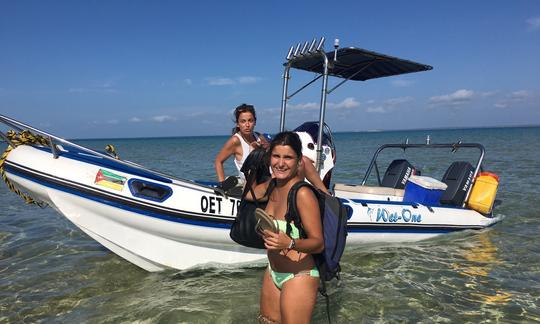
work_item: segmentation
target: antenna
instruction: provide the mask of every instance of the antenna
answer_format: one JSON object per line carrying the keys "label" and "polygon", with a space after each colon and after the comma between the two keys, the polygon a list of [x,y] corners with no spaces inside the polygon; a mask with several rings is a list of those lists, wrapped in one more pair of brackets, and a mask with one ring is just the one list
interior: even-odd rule
{"label": "antenna", "polygon": [[293,50],[294,50],[294,46],[291,46],[287,54],[286,59],[289,60],[292,58]]}
{"label": "antenna", "polygon": [[308,53],[312,53],[315,49],[315,47],[317,39],[315,38],[314,38],[311,43],[308,50]]}
{"label": "antenna", "polygon": [[339,47],[339,40],[337,37],[334,41],[334,62],[337,62],[337,51]]}
{"label": "antenna", "polygon": [[301,55],[304,55],[306,53],[309,43],[310,42],[306,41],[303,46],[301,51]]}
{"label": "antenna", "polygon": [[300,50],[301,44],[302,43],[298,43],[294,51],[294,55],[293,55],[294,57],[298,56]]}
{"label": "antenna", "polygon": [[324,50],[324,43],[325,39],[326,38],[322,37],[321,38],[318,45],[316,49],[316,51],[320,51]]}

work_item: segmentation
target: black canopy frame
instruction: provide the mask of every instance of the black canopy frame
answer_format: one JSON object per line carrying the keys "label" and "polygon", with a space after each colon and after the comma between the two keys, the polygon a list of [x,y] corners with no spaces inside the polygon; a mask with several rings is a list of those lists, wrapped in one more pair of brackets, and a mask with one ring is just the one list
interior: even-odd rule
{"label": "black canopy frame", "polygon": [[[295,47],[291,46],[287,55],[283,80],[282,100],[280,122],[280,131],[284,131],[287,102],[295,95],[313,83],[322,78],[322,83],[319,118],[319,125],[324,125],[327,95],[349,80],[362,81],[384,77],[431,70],[432,66],[411,61],[359,48],[350,47],[346,48],[340,48],[338,39],[334,44],[334,51],[324,52],[324,40],[323,36],[315,47],[316,39],[311,42],[300,43]],[[316,77],[288,96],[288,86],[291,68],[316,73]],[[320,172],[322,161],[322,134],[323,128],[319,126],[319,134],[317,144],[317,155],[316,168]],[[328,76],[344,79],[332,88],[328,89]]]}

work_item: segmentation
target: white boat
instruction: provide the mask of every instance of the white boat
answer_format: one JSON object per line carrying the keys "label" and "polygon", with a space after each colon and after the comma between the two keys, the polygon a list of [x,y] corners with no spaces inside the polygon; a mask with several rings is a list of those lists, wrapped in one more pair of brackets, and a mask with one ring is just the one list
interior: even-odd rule
{"label": "white boat", "polygon": [[[9,146],[0,163],[0,167],[10,188],[21,195],[33,198],[37,203],[49,205],[94,239],[121,257],[148,271],[158,271],[171,268],[184,269],[199,265],[251,262],[265,258],[265,251],[247,248],[234,243],[228,236],[240,201],[239,197],[206,183],[176,178],[115,157],[86,148],[8,117],[0,115],[0,123],[20,134],[0,130],[0,136]],[[335,160],[335,148],[329,127],[317,127],[324,124],[327,95],[347,80],[362,80],[428,70],[429,66],[357,48],[336,48],[327,54],[324,50],[324,38],[290,48],[285,65],[280,130],[284,130],[285,114],[288,100],[307,86],[322,77],[322,94],[319,123],[306,123],[297,129],[301,136],[306,154],[312,155],[321,176],[328,185]],[[335,193],[350,209],[347,245],[354,246],[369,242],[399,242],[420,240],[459,230],[485,228],[498,222],[501,217],[494,217],[492,212],[482,214],[467,207],[467,199],[458,205],[425,204],[404,200],[404,190],[382,186],[368,187],[363,183],[359,185],[335,184]],[[291,95],[287,95],[291,68],[314,72],[319,76]],[[484,155],[481,147],[481,156],[475,168],[466,193],[468,197]],[[345,79],[332,89],[328,89],[328,76]],[[455,143],[452,148],[466,147],[470,144]],[[376,155],[371,165],[376,165]],[[28,133],[36,136],[29,139]]]}

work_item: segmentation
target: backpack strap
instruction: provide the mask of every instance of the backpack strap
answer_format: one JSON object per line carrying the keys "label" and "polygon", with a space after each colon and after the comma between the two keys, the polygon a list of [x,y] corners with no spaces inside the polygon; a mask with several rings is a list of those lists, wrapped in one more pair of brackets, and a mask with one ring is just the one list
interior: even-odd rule
{"label": "backpack strap", "polygon": [[307,236],[303,228],[300,217],[298,211],[296,201],[298,191],[301,187],[305,186],[309,187],[313,191],[316,196],[318,194],[312,185],[302,180],[294,184],[289,191],[287,201],[287,211],[285,215],[285,219],[287,223],[286,234],[290,235],[292,228],[289,222],[293,222],[295,226],[299,229],[301,239],[302,238],[306,238]]}
{"label": "backpack strap", "polygon": [[[259,207],[258,201],[253,188],[256,176],[255,172],[252,170],[253,171],[248,174],[248,180],[247,178],[246,183],[241,197],[242,201],[244,199],[248,192],[251,192],[252,197],[255,204],[256,208],[260,208]],[[265,193],[261,199],[261,201],[264,197],[268,197],[275,187],[276,183],[276,179],[271,179],[269,183]]]}
{"label": "backpack strap", "polygon": [[[298,191],[301,187],[306,186],[310,188],[314,193],[319,204],[320,192],[310,184],[304,181],[299,181],[292,186],[288,194],[287,205],[287,211],[285,215],[285,218],[287,222],[287,227],[286,234],[289,235],[292,230],[290,223],[292,221],[299,230],[301,238],[307,238],[306,234],[302,226],[297,207],[296,200]],[[321,295],[325,297],[326,303],[326,308],[328,320],[328,323],[331,323],[329,305],[330,304],[329,297],[326,290],[326,284],[321,273],[319,291]],[[320,273],[325,271],[324,267],[321,267],[321,254],[312,254],[317,268]],[[320,205],[318,205],[318,206],[320,210]]]}

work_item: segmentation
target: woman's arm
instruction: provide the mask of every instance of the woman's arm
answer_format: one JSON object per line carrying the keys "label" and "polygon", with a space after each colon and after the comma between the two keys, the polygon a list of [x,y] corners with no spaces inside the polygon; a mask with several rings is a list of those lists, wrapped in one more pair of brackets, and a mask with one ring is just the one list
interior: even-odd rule
{"label": "woman's arm", "polygon": [[[298,190],[296,199],[297,207],[302,224],[307,236],[305,239],[294,239],[294,250],[300,252],[313,254],[322,252],[324,248],[324,244],[319,205],[317,198],[311,189],[307,187],[303,187]],[[265,230],[265,245],[266,249],[281,250],[291,247],[292,239],[284,232],[275,233]]]}
{"label": "woman's arm", "polygon": [[232,136],[224,145],[221,150],[217,155],[214,163],[217,179],[221,182],[225,180],[225,174],[223,164],[230,156],[236,154],[236,149],[240,144],[239,140],[236,136]]}
{"label": "woman's arm", "polygon": [[303,166],[303,172],[306,179],[313,185],[317,188],[326,193],[329,194],[328,190],[322,181],[319,174],[315,168],[312,161],[307,156],[303,156],[302,158]]}

